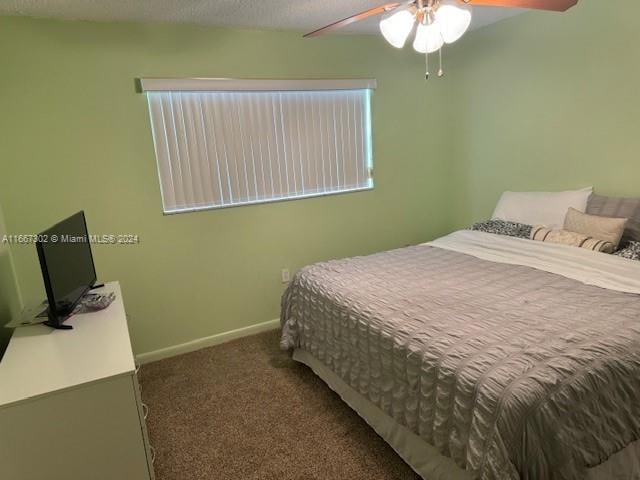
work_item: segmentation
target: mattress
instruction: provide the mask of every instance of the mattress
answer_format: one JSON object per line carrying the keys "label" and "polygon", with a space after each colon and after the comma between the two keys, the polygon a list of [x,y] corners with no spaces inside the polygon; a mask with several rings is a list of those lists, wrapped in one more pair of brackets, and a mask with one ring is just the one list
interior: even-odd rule
{"label": "mattress", "polygon": [[640,263],[566,246],[464,231],[428,244],[368,256],[332,261],[309,266],[297,273],[282,300],[282,348],[295,348],[317,361],[367,402],[474,479],[579,479],[640,440]]}

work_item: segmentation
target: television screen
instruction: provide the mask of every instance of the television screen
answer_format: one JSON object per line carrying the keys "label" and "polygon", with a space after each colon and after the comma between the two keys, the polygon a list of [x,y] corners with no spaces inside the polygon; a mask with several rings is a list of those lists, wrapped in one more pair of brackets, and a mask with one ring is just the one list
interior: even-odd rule
{"label": "television screen", "polygon": [[84,212],[81,211],[57,224],[40,234],[36,244],[49,305],[49,314],[50,322],[59,323],[72,312],[74,308],[83,295],[95,284],[96,275],[86,223]]}

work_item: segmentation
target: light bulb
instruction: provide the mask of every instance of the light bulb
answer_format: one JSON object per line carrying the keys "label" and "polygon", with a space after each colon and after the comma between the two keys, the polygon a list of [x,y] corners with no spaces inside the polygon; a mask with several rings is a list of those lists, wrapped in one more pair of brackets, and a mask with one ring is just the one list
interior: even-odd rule
{"label": "light bulb", "polygon": [[412,47],[419,53],[432,53],[438,50],[443,46],[444,42],[441,32],[438,26],[434,23],[427,24],[419,23],[416,33],[415,39]]}
{"label": "light bulb", "polygon": [[413,14],[407,10],[401,10],[394,13],[380,22],[380,29],[385,39],[393,46],[397,48],[402,48],[404,45],[413,27],[415,20]]}
{"label": "light bulb", "polygon": [[454,0],[442,0],[439,7],[435,12],[435,19],[434,23],[438,26],[441,32],[444,42],[448,44],[455,42],[466,32],[470,25],[472,17],[472,11],[470,6],[458,2]]}

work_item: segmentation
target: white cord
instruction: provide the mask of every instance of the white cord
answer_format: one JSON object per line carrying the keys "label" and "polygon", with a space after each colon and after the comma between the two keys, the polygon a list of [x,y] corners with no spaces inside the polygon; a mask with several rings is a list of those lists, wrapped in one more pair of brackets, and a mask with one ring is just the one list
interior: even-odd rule
{"label": "white cord", "polygon": [[426,67],[425,80],[428,80],[429,78],[429,65],[428,56],[428,52],[429,51],[425,52],[425,65]]}

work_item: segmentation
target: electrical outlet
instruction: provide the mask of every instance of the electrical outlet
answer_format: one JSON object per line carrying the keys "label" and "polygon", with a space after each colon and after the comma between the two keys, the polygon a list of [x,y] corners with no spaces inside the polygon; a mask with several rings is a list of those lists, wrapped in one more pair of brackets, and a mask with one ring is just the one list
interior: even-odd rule
{"label": "electrical outlet", "polygon": [[290,279],[290,273],[289,269],[282,269],[281,272],[281,279],[282,283],[289,283]]}

